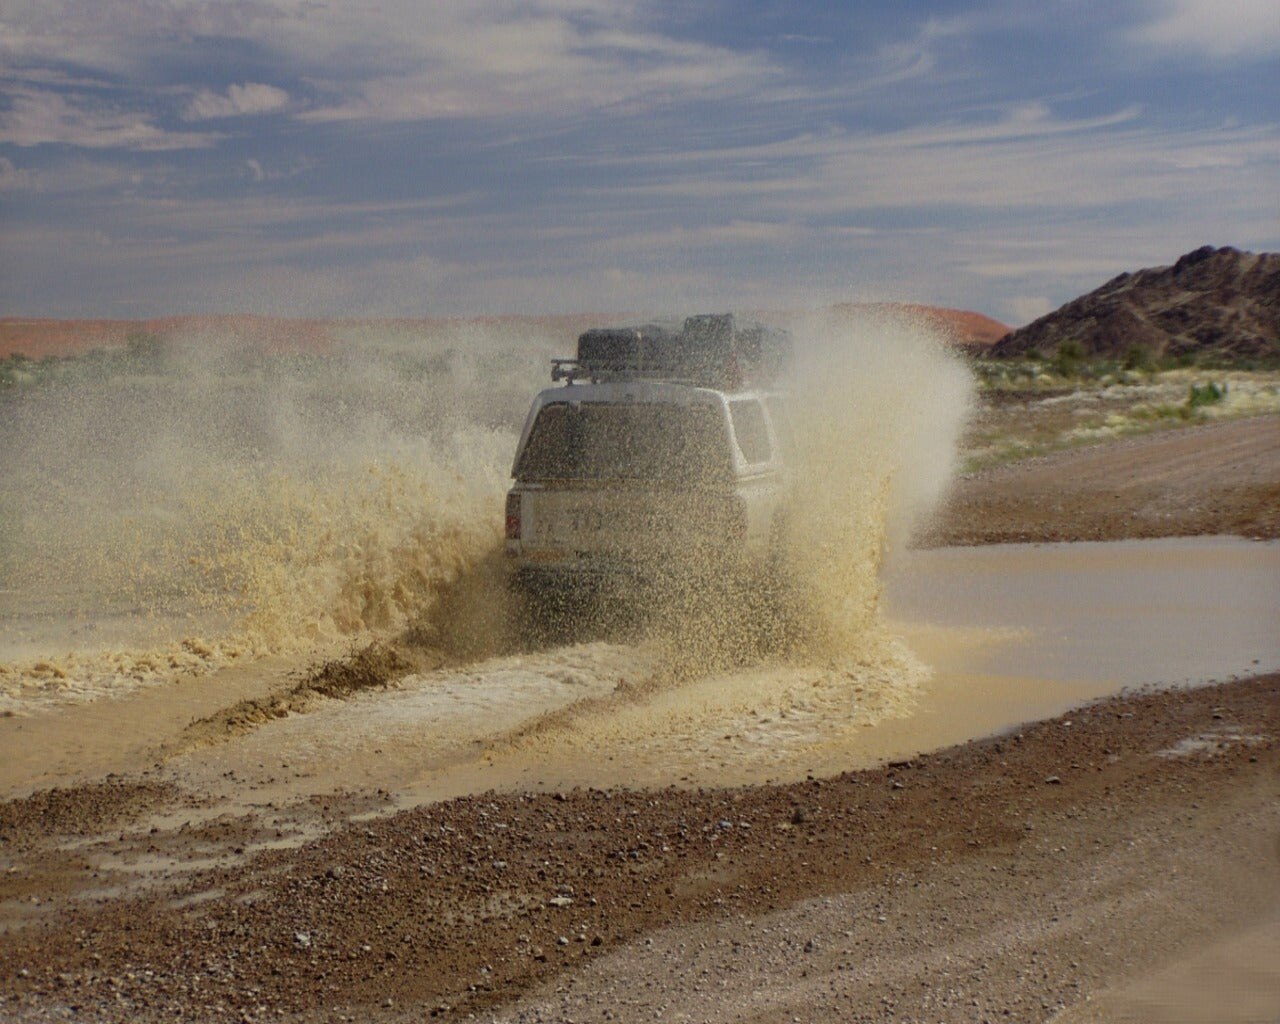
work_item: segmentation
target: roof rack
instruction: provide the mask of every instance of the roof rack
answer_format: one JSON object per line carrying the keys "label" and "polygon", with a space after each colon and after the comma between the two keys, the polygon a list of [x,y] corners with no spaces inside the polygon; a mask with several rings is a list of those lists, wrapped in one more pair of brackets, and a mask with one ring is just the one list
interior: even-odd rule
{"label": "roof rack", "polygon": [[630,380],[657,380],[713,387],[737,387],[775,383],[789,372],[793,346],[788,332],[756,323],[737,324],[732,314],[708,314],[687,317],[681,324],[651,323],[634,326],[590,329],[579,335],[576,358],[552,359],[552,380],[573,383],[583,379],[595,382]]}

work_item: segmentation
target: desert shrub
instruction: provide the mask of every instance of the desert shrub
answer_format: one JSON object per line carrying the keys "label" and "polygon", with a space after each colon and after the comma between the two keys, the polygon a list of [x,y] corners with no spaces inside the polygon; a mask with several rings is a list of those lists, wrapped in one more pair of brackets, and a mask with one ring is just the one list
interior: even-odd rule
{"label": "desert shrub", "polygon": [[1085,357],[1085,351],[1083,346],[1078,340],[1070,339],[1061,343],[1057,348],[1054,363],[1054,369],[1056,374],[1063,377],[1078,376]]}
{"label": "desert shrub", "polygon": [[1223,382],[1221,386],[1213,382],[1202,385],[1190,384],[1186,408],[1195,409],[1220,403],[1226,396],[1228,389],[1227,382]]}
{"label": "desert shrub", "polygon": [[1122,365],[1125,370],[1147,372],[1152,372],[1156,367],[1156,361],[1153,353],[1149,345],[1142,343],[1134,343],[1126,351]]}
{"label": "desert shrub", "polygon": [[59,360],[52,357],[45,357],[39,360],[33,359],[21,353],[14,353],[6,359],[0,360],[0,388],[13,389],[24,388],[41,384],[52,378],[59,368]]}
{"label": "desert shrub", "polygon": [[1141,405],[1131,409],[1127,415],[1129,419],[1138,424],[1147,423],[1156,423],[1166,420],[1187,420],[1193,417],[1193,410],[1186,404],[1159,403],[1154,405]]}
{"label": "desert shrub", "polygon": [[0,361],[0,387],[12,386],[20,379],[22,371],[22,363],[26,357],[16,354]]}
{"label": "desert shrub", "polygon": [[118,354],[118,358],[124,368],[131,372],[146,373],[158,372],[164,368],[168,351],[165,340],[159,336],[148,332],[137,332],[128,337],[124,351]]}
{"label": "desert shrub", "polygon": [[1160,368],[1165,369],[1184,369],[1196,366],[1200,360],[1197,352],[1193,350],[1185,350],[1180,352],[1170,354],[1160,361]]}

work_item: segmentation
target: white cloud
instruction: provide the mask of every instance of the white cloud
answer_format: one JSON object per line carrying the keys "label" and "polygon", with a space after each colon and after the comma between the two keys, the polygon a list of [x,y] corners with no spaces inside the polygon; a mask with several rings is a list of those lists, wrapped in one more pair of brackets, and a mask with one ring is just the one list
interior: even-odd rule
{"label": "white cloud", "polygon": [[[516,6],[504,0],[367,0],[359,4],[319,4],[302,0],[11,0],[0,36],[0,63],[10,67],[73,66],[119,80],[140,77],[162,53],[186,56],[190,50],[242,39],[270,53],[282,77],[307,79],[329,97],[305,116],[312,120],[376,119],[394,121],[536,112],[558,115],[605,107],[646,106],[676,100],[752,94],[781,75],[766,57],[653,30],[652,0],[608,3],[595,0],[529,0]],[[287,92],[275,85],[247,82],[220,93],[205,89],[187,103],[183,116],[193,121],[285,110],[291,105]]]}
{"label": "white cloud", "polygon": [[343,94],[337,102],[302,115],[309,120],[379,119],[388,121],[540,113],[562,116],[592,109],[631,109],[673,101],[747,94],[779,78],[777,69],[760,56],[645,31],[635,26],[584,24],[557,13],[535,11],[521,17],[501,16],[486,5],[471,6],[407,20],[422,33],[407,32],[387,50],[398,57],[385,62],[395,72],[375,74],[349,85],[330,80],[325,84]]}
{"label": "white cloud", "polygon": [[[760,146],[659,154],[665,173],[646,193],[714,202],[717,196],[730,203],[750,202],[754,217],[775,221],[838,216],[875,210],[963,210],[986,217],[1035,208],[1058,212],[1098,209],[1117,203],[1202,203],[1211,198],[1233,208],[1255,204],[1275,208],[1268,198],[1280,169],[1280,132],[1273,128],[1211,128],[1168,132],[1142,124],[1137,107],[1090,119],[1061,119],[1032,103],[993,123],[928,125],[880,133],[839,132],[799,136]],[[754,177],[752,168],[768,168],[768,177]],[[643,164],[643,153],[630,159]]]}
{"label": "white cloud", "polygon": [[[76,302],[105,304],[110,273],[138,307],[242,302],[237,296],[298,294],[320,309],[358,300],[475,309],[650,305],[659,298],[774,296],[800,282],[833,299],[873,296],[975,306],[977,294],[1002,296],[1004,316],[1022,319],[1121,270],[1168,260],[1204,242],[1267,249],[1280,234],[1273,193],[1280,176],[1280,135],[1262,89],[1230,98],[1214,85],[1220,66],[1189,67],[1186,92],[1129,71],[1155,56],[1276,54],[1275,0],[1136,0],[1120,9],[1097,0],[1062,0],[1049,6],[990,0],[959,18],[927,17],[932,3],[865,26],[854,19],[810,62],[761,35],[758,50],[744,48],[739,32],[694,36],[666,0],[360,0],[2,0],[0,145],[67,144],[0,158],[0,186],[10,207],[70,227],[25,262],[33,267],[22,297],[63,286],[68,233],[98,223],[113,240],[112,259],[77,251]],[[1097,41],[1136,5],[1149,17],[1118,63]],[[141,159],[133,151],[210,147],[235,129],[235,145],[220,153]],[[311,121],[354,121],[353,129],[275,131],[271,113]],[[469,118],[462,126],[384,127],[379,124]],[[278,183],[322,165],[298,193]],[[1051,39],[1066,52],[1039,59],[1034,47]],[[361,284],[339,296],[324,274]]]}
{"label": "white cloud", "polygon": [[814,240],[814,231],[790,224],[734,220],[728,223],[695,228],[677,225],[654,231],[638,231],[619,238],[612,238],[595,246],[592,251],[620,253],[651,252],[671,253],[721,248],[741,247],[746,252],[750,247],[791,245]]}
{"label": "white cloud", "polygon": [[0,187],[28,189],[39,194],[41,198],[50,197],[59,201],[83,194],[110,190],[118,194],[130,194],[147,185],[162,180],[167,172],[167,168],[154,168],[144,175],[117,162],[92,160],[78,157],[56,161],[49,166],[20,167],[0,157]]}
{"label": "white cloud", "polygon": [[1157,49],[1197,53],[1216,59],[1255,57],[1265,58],[1280,55],[1280,10],[1274,0],[1152,0],[1152,19],[1130,35],[1137,42]]}
{"label": "white cloud", "polygon": [[196,40],[235,39],[261,41],[278,34],[291,22],[305,22],[309,0],[61,0],[4,0],[4,31],[0,31],[0,64],[19,69],[44,64],[75,67],[126,78],[151,65],[166,46],[188,44]]}
{"label": "white cloud", "polygon": [[43,90],[21,89],[12,94],[10,108],[0,114],[0,142],[24,146],[32,146],[48,143],[61,143],[87,148],[118,148],[156,151],[209,147],[218,139],[218,135],[203,133],[173,133],[157,127],[149,115],[116,109],[112,106],[85,101],[81,98]]}
{"label": "white cloud", "polygon": [[206,89],[199,92],[189,103],[183,113],[184,119],[193,121],[262,114],[280,111],[288,107],[291,98],[286,91],[270,85],[258,83],[246,83],[242,85],[231,84],[226,95],[221,95]]}

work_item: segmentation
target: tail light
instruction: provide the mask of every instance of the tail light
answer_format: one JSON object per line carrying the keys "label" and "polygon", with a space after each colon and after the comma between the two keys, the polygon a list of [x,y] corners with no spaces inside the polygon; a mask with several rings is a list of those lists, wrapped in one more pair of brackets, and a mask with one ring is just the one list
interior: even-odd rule
{"label": "tail light", "polygon": [[521,536],[521,495],[516,492],[509,492],[506,497],[505,512],[505,537],[509,540],[519,540]]}

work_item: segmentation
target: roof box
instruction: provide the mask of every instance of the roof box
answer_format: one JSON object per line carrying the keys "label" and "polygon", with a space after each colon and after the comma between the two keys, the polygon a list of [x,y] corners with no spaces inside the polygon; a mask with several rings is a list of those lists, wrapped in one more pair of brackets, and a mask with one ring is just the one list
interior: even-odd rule
{"label": "roof box", "polygon": [[553,360],[553,379],[572,382],[579,379],[604,380],[646,379],[677,381],[712,387],[732,388],[775,383],[789,371],[792,355],[791,336],[785,331],[755,323],[738,324],[732,314],[708,314],[687,317],[682,323],[650,323],[633,326],[590,329],[579,336],[576,360]]}

